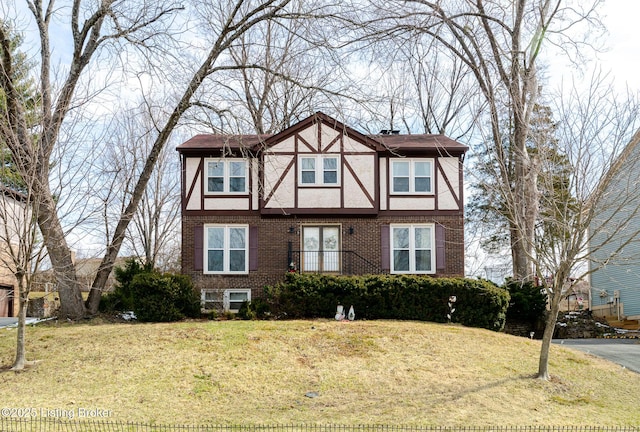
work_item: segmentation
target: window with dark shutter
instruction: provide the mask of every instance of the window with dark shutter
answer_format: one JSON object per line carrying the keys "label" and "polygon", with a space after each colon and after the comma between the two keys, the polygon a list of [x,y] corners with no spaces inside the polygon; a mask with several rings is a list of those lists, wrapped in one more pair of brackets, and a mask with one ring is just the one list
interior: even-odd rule
{"label": "window with dark shutter", "polygon": [[390,266],[390,225],[381,225],[381,269],[384,271],[389,271],[391,267]]}
{"label": "window with dark shutter", "polygon": [[436,268],[438,271],[446,269],[445,256],[445,227],[437,223],[435,232],[436,252]]}
{"label": "window with dark shutter", "polygon": [[194,227],[194,260],[193,265],[195,271],[203,271],[203,249],[204,235],[203,226],[199,225]]}
{"label": "window with dark shutter", "polygon": [[249,226],[249,271],[258,271],[258,226]]}

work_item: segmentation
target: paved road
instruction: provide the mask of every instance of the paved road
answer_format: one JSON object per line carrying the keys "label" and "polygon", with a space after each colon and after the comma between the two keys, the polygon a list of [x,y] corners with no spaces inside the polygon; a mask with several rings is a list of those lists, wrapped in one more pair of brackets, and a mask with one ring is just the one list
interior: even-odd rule
{"label": "paved road", "polygon": [[603,358],[623,366],[635,372],[640,373],[640,340],[636,339],[560,339],[552,342],[566,347],[579,350]]}

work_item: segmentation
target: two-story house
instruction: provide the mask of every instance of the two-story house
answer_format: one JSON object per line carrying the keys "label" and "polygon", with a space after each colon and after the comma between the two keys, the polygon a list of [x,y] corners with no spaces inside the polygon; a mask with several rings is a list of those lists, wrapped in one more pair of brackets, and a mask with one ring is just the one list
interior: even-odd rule
{"label": "two-story house", "polygon": [[436,276],[462,276],[464,272],[463,197],[463,175],[462,164],[467,146],[441,135],[401,135],[393,133],[365,135],[320,112],[275,135],[198,135],[178,146],[182,167],[182,272],[191,276],[196,286],[201,289],[205,307],[236,311],[242,302],[260,295],[263,287],[281,281],[287,271],[339,274],[420,274]]}

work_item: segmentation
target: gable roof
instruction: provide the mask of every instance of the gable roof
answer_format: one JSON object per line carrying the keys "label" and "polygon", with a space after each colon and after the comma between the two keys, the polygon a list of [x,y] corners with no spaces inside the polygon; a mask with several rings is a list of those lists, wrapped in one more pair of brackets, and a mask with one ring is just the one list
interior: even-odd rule
{"label": "gable roof", "polygon": [[372,136],[365,135],[335,119],[319,111],[312,115],[292,126],[268,138],[265,142],[267,147],[279,142],[296,133],[307,128],[312,125],[319,122],[324,124],[334,129],[342,132],[346,135],[378,151],[383,150],[382,144]]}
{"label": "gable roof", "polygon": [[200,153],[208,151],[213,154],[223,154],[240,150],[259,151],[265,147],[269,147],[314,124],[320,122],[334,129],[342,131],[346,135],[357,140],[379,152],[387,152],[413,153],[429,151],[435,151],[442,155],[458,155],[463,154],[468,150],[467,146],[441,134],[411,134],[407,135],[391,134],[384,134],[366,135],[319,111],[312,115],[292,126],[276,134],[245,134],[241,135],[211,134],[198,134],[175,148],[181,153]]}

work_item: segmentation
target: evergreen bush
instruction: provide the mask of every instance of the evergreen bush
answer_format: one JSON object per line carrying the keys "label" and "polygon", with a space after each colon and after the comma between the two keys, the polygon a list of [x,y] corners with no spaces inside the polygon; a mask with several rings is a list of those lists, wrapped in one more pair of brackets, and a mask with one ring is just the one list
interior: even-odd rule
{"label": "evergreen bush", "polygon": [[498,330],[503,328],[509,303],[509,292],[486,281],[461,278],[435,278],[427,276],[411,275],[329,276],[331,275],[288,273],[284,282],[264,288],[265,298],[270,305],[272,314],[277,317],[302,318],[334,317],[338,303],[347,309],[352,305],[359,319],[397,319],[447,322],[450,310],[448,305],[451,295],[456,297],[455,310],[450,320],[469,326]]}
{"label": "evergreen bush", "polygon": [[100,306],[100,311],[105,312],[113,312],[134,311],[134,297],[131,288],[131,283],[136,274],[152,272],[153,268],[148,265],[143,265],[137,260],[132,258],[126,260],[123,267],[116,266],[114,269],[114,275],[116,283],[113,291],[107,294],[102,296]]}
{"label": "evergreen bush", "polygon": [[160,273],[149,266],[144,266],[133,260],[128,260],[123,268],[116,267],[115,274],[117,284],[113,293],[103,297],[101,303],[101,311],[133,311],[138,321],[157,322],[175,321],[190,317],[198,317],[200,313],[200,299],[189,278],[183,275],[168,273]]}
{"label": "evergreen bush", "polygon": [[546,291],[532,282],[524,282],[513,280],[508,280],[505,285],[510,294],[510,302],[507,311],[507,320],[520,322],[535,323],[543,319],[546,311],[547,299]]}

